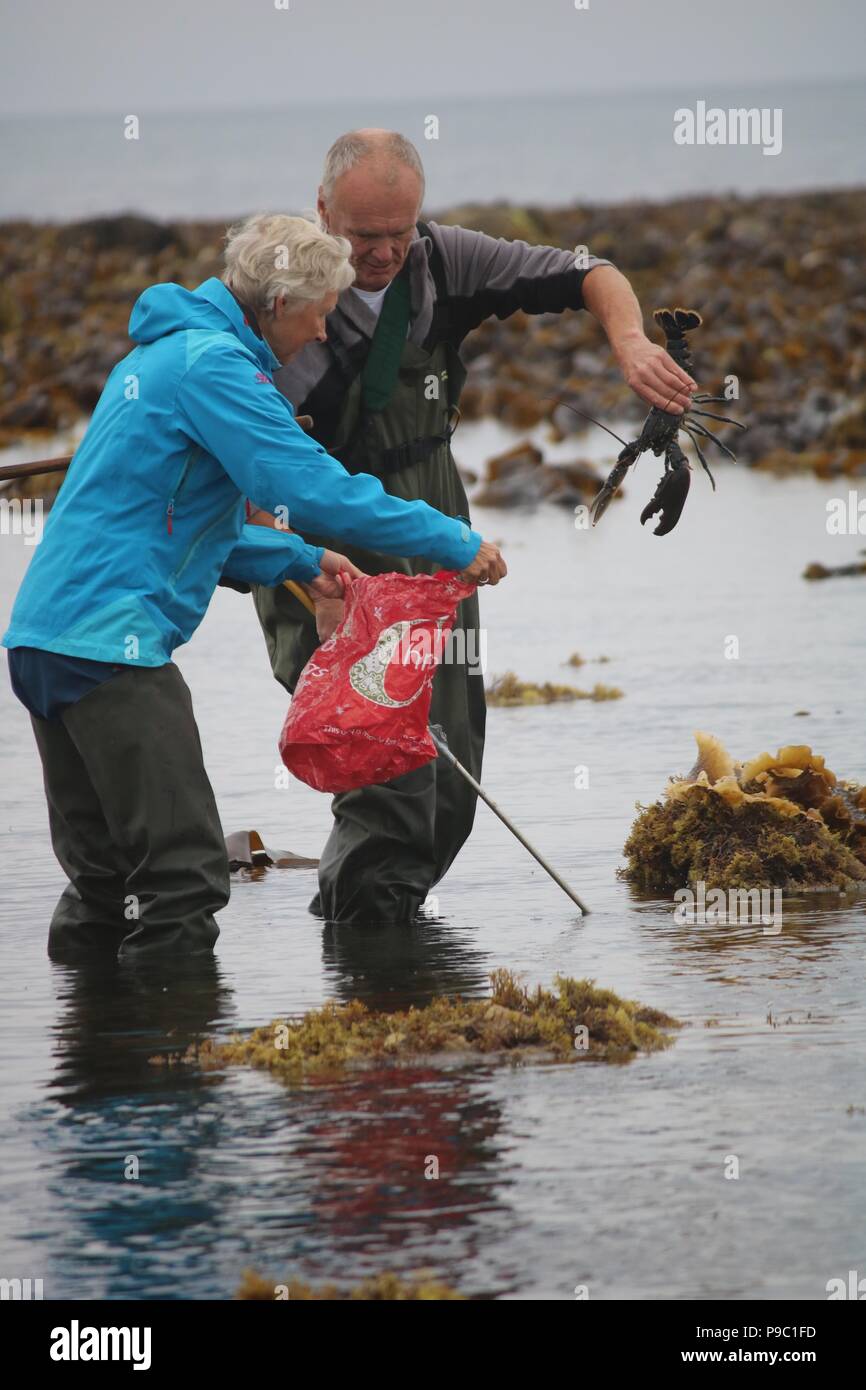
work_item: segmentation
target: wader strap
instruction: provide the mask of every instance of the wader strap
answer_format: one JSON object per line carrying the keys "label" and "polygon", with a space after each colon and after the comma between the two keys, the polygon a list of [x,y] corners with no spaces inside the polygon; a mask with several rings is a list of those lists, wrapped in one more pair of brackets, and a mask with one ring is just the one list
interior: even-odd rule
{"label": "wader strap", "polygon": [[380,413],[388,404],[397,380],[410,317],[410,289],[407,275],[401,272],[393,281],[385,295],[376,328],[361,376],[362,399],[366,411]]}
{"label": "wader strap", "polygon": [[444,433],[415,439],[380,451],[379,456],[381,470],[384,475],[395,472],[414,464],[426,461],[437,448],[448,443],[454,431],[454,427],[450,426]]}
{"label": "wader strap", "polygon": [[428,262],[434,282],[437,302],[445,303],[448,297],[444,263],[429,226],[426,222],[420,221],[416,224],[420,237],[428,237],[432,243]]}

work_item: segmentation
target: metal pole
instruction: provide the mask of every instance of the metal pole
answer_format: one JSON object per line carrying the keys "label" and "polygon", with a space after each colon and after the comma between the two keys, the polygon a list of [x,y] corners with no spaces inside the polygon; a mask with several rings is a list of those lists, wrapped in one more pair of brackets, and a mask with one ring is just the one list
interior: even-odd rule
{"label": "metal pole", "polygon": [[494,813],[537,861],[548,874],[578,907],[584,916],[589,915],[589,910],[577,894],[560,876],[536,849],[528,841],[455,756],[444,742],[430,729],[431,736],[440,753],[444,755]]}

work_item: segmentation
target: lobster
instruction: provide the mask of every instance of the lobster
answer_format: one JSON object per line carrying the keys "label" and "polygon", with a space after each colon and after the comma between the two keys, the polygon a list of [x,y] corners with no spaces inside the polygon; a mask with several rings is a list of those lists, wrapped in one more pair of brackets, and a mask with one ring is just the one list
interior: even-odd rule
{"label": "lobster", "polygon": [[[691,480],[691,467],[677,440],[680,431],[686,432],[693,443],[697,456],[715,491],[715,481],[701,447],[701,440],[713,441],[734,463],[737,457],[701,420],[710,419],[745,430],[747,426],[732,418],[693,408],[696,404],[725,403],[725,397],[701,393],[693,396],[691,404],[683,414],[671,414],[656,406],[651,407],[638,437],[630,443],[618,440],[624,445],[610,474],[591,504],[590,513],[593,526],[597,524],[622,482],[630,466],[645,452],[650,451],[657,456],[664,455],[664,472],[650,501],[640,514],[641,525],[660,513],[653,535],[667,535],[676,525],[683,511]],[[694,310],[660,308],[654,311],[653,318],[665,333],[667,352],[682,369],[692,373],[692,357],[686,334],[701,325],[702,317]]]}

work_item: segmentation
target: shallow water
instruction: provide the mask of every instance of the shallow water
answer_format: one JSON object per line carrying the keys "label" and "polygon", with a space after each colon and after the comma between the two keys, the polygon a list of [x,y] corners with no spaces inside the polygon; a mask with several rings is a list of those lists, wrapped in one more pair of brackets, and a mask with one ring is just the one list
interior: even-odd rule
{"label": "shallow water", "polygon": [[[236,882],[212,967],[148,978],[110,966],[89,973],[49,963],[44,951],[48,918],[64,880],[50,852],[38,761],[25,714],[0,682],[2,1072],[0,1076],[0,1275],[44,1278],[45,1297],[228,1298],[248,1265],[272,1276],[350,1283],[375,1270],[432,1268],[466,1293],[566,1300],[584,1283],[591,1298],[824,1298],[827,1279],[866,1269],[863,1176],[866,1141],[864,900],[824,897],[787,904],[779,936],[755,926],[677,926],[669,903],[637,896],[615,876],[636,802],[653,800],[669,774],[693,762],[692,729],[710,729],[739,757],[788,742],[810,742],[839,774],[865,781],[863,579],[804,583],[805,562],[846,563],[866,541],[827,535],[825,503],[849,485],[775,479],[721,465],[716,495],[697,475],[680,528],[662,541],[640,529],[637,513],[656,485],[656,461],[642,459],[626,494],[592,534],[575,530],[567,511],[478,512],[481,529],[504,542],[510,578],[483,598],[490,675],[512,668],[523,678],[619,684],[623,701],[490,712],[485,784],[593,908],[585,921],[483,806],[470,844],[437,891],[440,919],[407,931],[331,931],[305,913],[316,875],[279,869]],[[547,985],[557,972],[582,976],[671,1012],[688,1023],[670,1051],[622,1066],[466,1067],[368,1072],[340,1084],[286,1088],[264,1075],[239,1071],[223,1076],[151,1067],[146,1059],[204,1033],[249,1027],[338,997],[398,1008],[448,990],[480,995],[498,965]],[[178,659],[194,695],[207,760],[226,830],[257,827],[268,844],[315,855],[328,829],[328,800],[300,785],[276,789],[276,740],[285,710],[248,599],[219,590],[200,632]],[[31,552],[19,537],[0,536],[1,624]],[[473,468],[508,437],[492,423],[460,427],[458,457]],[[562,667],[573,649],[610,664]],[[127,1156],[139,1157],[140,1179],[123,1178]],[[428,1155],[439,1157],[439,1180],[423,1178]],[[739,1180],[724,1178],[727,1156],[739,1158]],[[574,789],[576,766],[588,767],[589,788]],[[739,637],[739,659],[724,657],[729,636]],[[559,456],[589,453],[568,442]]]}

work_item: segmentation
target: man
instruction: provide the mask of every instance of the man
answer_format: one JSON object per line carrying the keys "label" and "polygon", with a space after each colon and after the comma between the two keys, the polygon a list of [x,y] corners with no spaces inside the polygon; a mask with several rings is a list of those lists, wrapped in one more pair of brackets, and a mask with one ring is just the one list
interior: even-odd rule
{"label": "man", "polygon": [[[695,384],[643,331],[641,309],[626,279],[609,262],[590,257],[586,268],[576,269],[572,252],[497,239],[462,228],[419,223],[425,181],[417,150],[398,133],[361,129],[338,138],[328,153],[317,203],[322,226],[351,242],[355,279],[327,320],[327,342],[312,344],[274,379],[298,410],[313,416],[313,435],[353,473],[372,473],[394,497],[423,499],[449,515],[469,518],[466,497],[448,441],[465,374],[458,351],[463,338],[488,316],[587,309],[601,322],[626,381],[645,401],[677,412],[685,408]],[[319,866],[319,892],[310,910],[337,922],[411,921],[432,886],[442,877],[470,833],[475,809],[475,794],[443,758],[387,784],[338,795],[333,802],[334,824]],[[315,620],[284,590],[256,587],[253,592],[276,678],[291,692],[319,637],[329,634],[340,617],[341,601],[318,600]],[[482,677],[476,662],[441,665],[434,680],[431,720],[443,728],[453,751],[476,779],[480,778],[486,713]],[[416,556],[394,561],[379,554],[350,550],[353,560],[365,571],[427,572],[433,567]],[[455,650],[477,653],[478,604],[475,595],[459,606]]]}
{"label": "man", "polygon": [[343,555],[304,543],[296,534],[244,524],[245,501],[314,529],[332,524],[356,544],[415,550],[478,581],[497,582],[505,571],[497,550],[464,524],[426,506],[389,497],[373,477],[352,477],[298,427],[289,404],[273,386],[272,373],[311,340],[325,338],[324,320],[353,279],[348,243],[300,218],[260,216],[231,231],[224,275],[189,291],[177,284],[152,285],[137,301],[129,324],[135,347],[111,372],[21,586],[6,636],[13,689],[29,710],[43,769],[53,846],[69,881],[51,920],[48,951],[56,957],[109,948],[126,960],[168,951],[209,952],[219,932],[213,917],[230,895],[227,853],[186,686],[170,655],[197,630],[218,581],[279,585],[287,579],[306,583],[316,596],[342,594],[341,575],[359,573]]}

